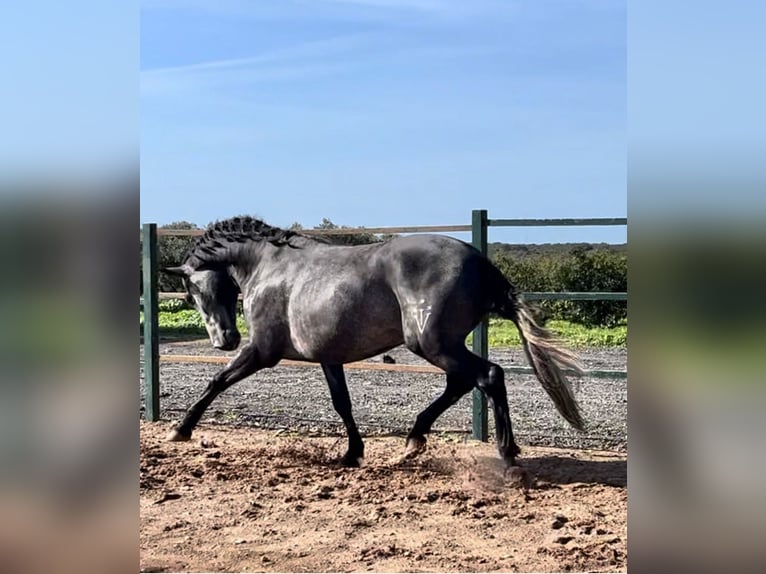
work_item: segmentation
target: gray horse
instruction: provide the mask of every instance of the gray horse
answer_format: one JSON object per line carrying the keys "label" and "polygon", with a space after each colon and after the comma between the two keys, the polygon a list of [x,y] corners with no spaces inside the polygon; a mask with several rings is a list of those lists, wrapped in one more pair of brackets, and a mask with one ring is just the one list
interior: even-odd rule
{"label": "gray horse", "polygon": [[520,451],[513,437],[502,368],[468,351],[464,339],[490,312],[512,320],[519,330],[527,358],[561,415],[574,427],[581,430],[584,423],[563,370],[582,373],[574,355],[558,346],[550,333],[536,324],[529,310],[502,273],[474,247],[453,238],[433,235],[398,237],[385,242],[358,246],[342,246],[295,232],[272,227],[259,220],[244,216],[212,224],[189,252],[183,264],[165,271],[182,277],[189,299],[202,315],[213,346],[226,351],[237,348],[241,338],[236,326],[237,297],[241,291],[249,338],[236,357],[214,377],[202,395],[167,439],[187,440],[206,409],[222,391],[259,370],[276,366],[282,358],[320,363],[329,385],[333,405],[348,430],[348,450],[340,461],[349,467],[361,464],[365,446],[355,423],[343,368],[344,363],[366,359],[402,344],[446,373],[446,390],[418,416],[406,440],[405,457],[414,456],[425,447],[426,437],[437,417],[476,386],[486,395],[495,415],[497,449],[508,465],[513,465]]}

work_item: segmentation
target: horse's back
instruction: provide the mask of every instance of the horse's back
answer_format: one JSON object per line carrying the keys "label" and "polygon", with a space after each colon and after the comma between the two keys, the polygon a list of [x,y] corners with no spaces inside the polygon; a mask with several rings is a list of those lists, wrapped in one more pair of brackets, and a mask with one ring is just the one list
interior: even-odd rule
{"label": "horse's back", "polygon": [[389,242],[387,251],[381,250],[380,255],[387,259],[385,265],[391,287],[398,291],[429,292],[448,291],[460,285],[468,286],[477,280],[481,266],[485,264],[483,256],[471,246],[454,238],[438,235],[424,235],[398,238]]}

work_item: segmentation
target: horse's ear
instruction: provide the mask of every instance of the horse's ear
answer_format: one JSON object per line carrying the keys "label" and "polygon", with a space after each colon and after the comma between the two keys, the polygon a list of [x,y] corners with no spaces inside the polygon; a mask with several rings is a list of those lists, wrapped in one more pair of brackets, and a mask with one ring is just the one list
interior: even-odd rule
{"label": "horse's ear", "polygon": [[176,267],[172,267],[164,268],[164,272],[170,275],[177,276],[188,276],[188,270],[186,266],[178,266]]}

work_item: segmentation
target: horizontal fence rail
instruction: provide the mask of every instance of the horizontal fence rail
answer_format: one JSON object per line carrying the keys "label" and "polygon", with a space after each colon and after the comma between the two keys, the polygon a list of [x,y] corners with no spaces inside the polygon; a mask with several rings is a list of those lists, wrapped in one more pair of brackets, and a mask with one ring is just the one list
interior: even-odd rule
{"label": "horizontal fence rail", "polygon": [[535,300],[561,300],[584,301],[617,300],[627,300],[627,292],[525,292],[521,294],[524,299],[532,301]]}
{"label": "horizontal fence rail", "polygon": [[627,218],[561,218],[555,219],[490,219],[486,222],[488,226],[506,227],[537,227],[560,226],[616,226],[627,225]]}
{"label": "horizontal fence rail", "polygon": [[[162,236],[202,236],[205,229],[162,229],[153,224],[145,224],[141,231],[141,240],[144,245],[143,276],[144,293],[150,292],[150,298],[139,297],[145,318],[143,329],[144,347],[143,364],[145,368],[144,390],[147,407],[145,414],[148,420],[159,420],[159,362],[172,363],[203,363],[224,364],[232,360],[231,356],[204,356],[169,354],[159,355],[157,317],[159,299],[182,299],[187,295],[182,292],[159,292],[157,286],[157,237]],[[487,256],[488,227],[614,226],[627,225],[627,218],[490,219],[486,210],[473,210],[471,225],[447,225],[320,229],[298,230],[305,235],[331,236],[363,234],[434,233],[472,232],[472,245]],[[627,292],[524,292],[523,298],[530,301],[560,300],[583,301],[627,301]],[[443,374],[442,370],[429,365],[390,364],[361,361],[343,365],[349,369],[400,371]],[[487,440],[488,429],[486,400],[481,393],[473,392],[473,437],[483,441]],[[486,318],[473,332],[473,351],[484,358],[488,358],[488,322]],[[594,369],[583,374],[588,377],[627,380],[627,371]],[[510,365],[502,367],[509,372],[523,374],[535,374],[532,368]],[[282,360],[279,366],[304,367],[317,365],[309,362]]]}
{"label": "horizontal fence rail", "polygon": [[[413,226],[379,227],[367,228],[363,227],[351,228],[317,229],[306,229],[296,230],[306,235],[317,235],[321,236],[371,234],[421,233],[438,233],[461,232],[470,232],[472,229],[471,225],[436,225],[432,226]],[[205,233],[205,229],[165,229],[157,228],[157,236],[201,236]]]}
{"label": "horizontal fence rail", "polygon": [[[367,227],[323,229],[300,229],[300,233],[308,235],[331,235],[380,234],[411,233],[431,233],[472,232],[472,225],[458,224],[452,225],[415,226]],[[487,219],[485,224],[489,227],[542,227],[565,226],[612,226],[627,225],[627,218],[555,218],[553,219]],[[205,233],[205,229],[167,229],[157,228],[157,236],[200,236]]]}
{"label": "horizontal fence rail", "polygon": [[[627,292],[522,292],[521,295],[524,299],[531,301],[538,300],[561,300],[584,301],[613,300],[618,301],[627,300]],[[184,299],[187,293],[181,292],[161,292],[158,292],[158,299],[163,300]],[[141,296],[138,301],[143,305],[143,299]],[[237,297],[242,301],[242,294]]]}
{"label": "horizontal fence rail", "polygon": [[366,234],[385,234],[408,233],[437,233],[460,232],[471,232],[471,225],[438,225],[436,226],[413,226],[393,227],[355,228],[345,229],[341,228],[321,230],[301,230],[300,232],[307,235],[343,235]]}
{"label": "horizontal fence rail", "polygon": [[[395,364],[364,361],[358,361],[344,364],[344,369],[357,370],[366,370],[439,374],[444,374],[443,370],[437,367],[429,365],[418,365],[395,363]],[[173,354],[164,354],[159,356],[162,363],[190,363],[213,364],[227,364],[232,360],[233,356],[212,356]],[[613,379],[624,379],[628,376],[624,371],[612,370],[586,370],[583,376],[596,378]],[[284,359],[279,362],[277,366],[288,367],[318,367],[319,364],[306,361],[301,361]],[[535,375],[534,370],[530,367],[510,365],[502,367],[505,371],[520,374]],[[576,375],[576,372],[565,370],[565,374]]]}

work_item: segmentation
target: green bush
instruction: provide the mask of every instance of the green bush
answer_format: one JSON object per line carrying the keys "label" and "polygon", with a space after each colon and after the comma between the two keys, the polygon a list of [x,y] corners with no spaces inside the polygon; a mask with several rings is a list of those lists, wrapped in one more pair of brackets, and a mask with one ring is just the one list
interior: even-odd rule
{"label": "green bush", "polygon": [[[627,292],[627,256],[603,251],[592,251],[576,250],[571,256],[562,260],[553,273],[552,283],[564,291],[578,291]],[[625,321],[627,317],[627,301],[555,301],[550,304],[557,318],[591,326],[604,326],[613,327]]]}
{"label": "green bush", "polygon": [[[518,291],[527,292],[541,291],[556,292],[570,291],[575,292],[599,291],[606,292],[627,292],[627,256],[624,252],[578,247],[570,251],[556,254],[546,253],[514,258],[499,250],[493,256],[493,261]],[[622,324],[627,320],[627,301],[542,301],[536,303],[541,320],[564,320],[588,326],[614,327]]]}
{"label": "green bush", "polygon": [[158,305],[160,312],[167,312],[171,313],[184,310],[191,309],[191,305],[188,305],[184,299],[164,299],[159,301]]}

